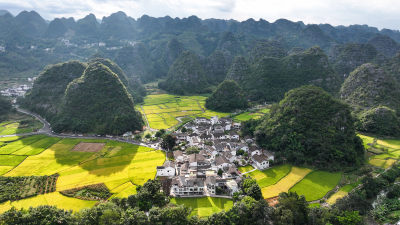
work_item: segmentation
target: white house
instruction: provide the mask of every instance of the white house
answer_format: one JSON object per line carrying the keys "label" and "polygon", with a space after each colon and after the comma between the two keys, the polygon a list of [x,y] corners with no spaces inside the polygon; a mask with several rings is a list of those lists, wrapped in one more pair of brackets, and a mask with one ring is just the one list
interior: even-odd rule
{"label": "white house", "polygon": [[165,161],[163,165],[164,166],[157,166],[157,172],[156,176],[159,177],[171,177],[175,176],[176,172],[175,165],[175,163],[171,161]]}
{"label": "white house", "polygon": [[251,158],[254,163],[255,163],[256,167],[260,170],[265,170],[263,169],[269,168],[269,160],[267,156],[263,155],[255,155]]}
{"label": "white house", "polygon": [[198,124],[211,124],[211,121],[208,119],[203,117],[199,117],[195,119],[195,122]]}
{"label": "white house", "polygon": [[224,156],[217,156],[215,159],[215,165],[217,168],[218,169],[228,168],[230,165],[229,159],[228,161]]}

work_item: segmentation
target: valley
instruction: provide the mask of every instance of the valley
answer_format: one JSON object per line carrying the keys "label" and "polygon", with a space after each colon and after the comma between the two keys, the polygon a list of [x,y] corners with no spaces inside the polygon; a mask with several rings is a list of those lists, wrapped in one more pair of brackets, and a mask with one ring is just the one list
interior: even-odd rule
{"label": "valley", "polygon": [[[222,5],[230,5],[230,9],[220,8],[217,19],[200,16],[172,17],[164,13],[170,8],[158,9],[162,17],[144,15],[134,18],[122,11],[106,14],[124,5],[117,0],[114,6],[104,1],[98,7],[105,6],[100,18],[95,9],[74,9],[58,18],[52,7],[61,11],[66,2],[61,1],[48,8],[40,8],[41,12],[0,10],[0,138],[0,224],[40,224],[85,225],[89,224],[226,225],[382,225],[400,223],[400,31],[366,25],[351,25],[309,24],[303,21],[252,19],[253,13],[247,11],[246,20],[229,19],[241,4],[225,0]],[[312,4],[302,4],[299,8],[316,6]],[[134,16],[144,13],[139,8]],[[144,3],[135,0],[134,6]],[[369,16],[366,23],[375,19]]]}

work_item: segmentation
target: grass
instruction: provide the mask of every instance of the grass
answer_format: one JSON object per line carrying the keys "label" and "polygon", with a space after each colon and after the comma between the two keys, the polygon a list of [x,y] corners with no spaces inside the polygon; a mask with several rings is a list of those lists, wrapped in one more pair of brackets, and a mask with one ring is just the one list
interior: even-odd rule
{"label": "grass", "polygon": [[342,173],[332,173],[324,171],[314,171],[310,173],[288,191],[292,192],[296,192],[300,195],[304,195],[307,201],[312,201],[320,199],[324,197],[330,190],[334,189],[339,182],[341,178]]}
{"label": "grass", "polygon": [[293,166],[289,174],[283,178],[279,180],[276,184],[268,186],[262,188],[262,194],[265,199],[278,196],[281,192],[288,192],[290,188],[300,181],[308,174],[313,170],[306,168],[295,167]]}
{"label": "grass", "polygon": [[240,167],[237,169],[242,173],[244,173],[250,171],[254,169],[254,167],[250,165],[246,165],[248,166]]}
{"label": "grass", "polygon": [[331,204],[331,205],[335,203],[338,199],[345,197],[348,193],[360,184],[362,182],[354,182],[356,183],[348,184],[340,188],[339,189],[339,190],[327,199],[327,203]]}
{"label": "grass", "polygon": [[4,203],[0,204],[0,214],[14,207],[18,209],[41,206],[42,205],[47,205],[56,206],[62,209],[69,210],[78,211],[84,208],[89,208],[94,206],[98,201],[90,201],[82,200],[75,198],[67,197],[63,195],[58,192],[51,193],[40,195],[33,197],[12,202],[8,201]]}
{"label": "grass", "polygon": [[282,165],[271,168],[267,170],[262,171],[258,170],[252,172],[248,174],[256,180],[260,187],[261,188],[276,184],[277,182],[290,173],[292,168],[290,165],[286,164]]}
{"label": "grass", "polygon": [[229,199],[222,198],[208,197],[203,197],[199,198],[173,198],[171,199],[171,203],[178,204],[182,204],[192,209],[191,215],[196,215],[200,217],[206,217],[223,210],[227,211],[227,210],[231,209],[233,205],[233,201]]}

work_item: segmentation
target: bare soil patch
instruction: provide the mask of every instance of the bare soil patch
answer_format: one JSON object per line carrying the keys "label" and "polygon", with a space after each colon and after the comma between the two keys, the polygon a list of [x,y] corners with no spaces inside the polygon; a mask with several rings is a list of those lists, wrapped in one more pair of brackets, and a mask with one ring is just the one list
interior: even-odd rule
{"label": "bare soil patch", "polygon": [[105,143],[88,143],[82,142],[78,144],[73,147],[72,151],[87,152],[98,152],[102,150],[105,145]]}

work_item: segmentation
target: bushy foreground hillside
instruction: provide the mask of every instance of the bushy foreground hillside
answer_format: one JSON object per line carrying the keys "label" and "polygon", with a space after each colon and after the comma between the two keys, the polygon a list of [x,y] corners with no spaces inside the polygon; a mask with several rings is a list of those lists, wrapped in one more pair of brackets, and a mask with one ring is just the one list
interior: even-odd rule
{"label": "bushy foreground hillside", "polygon": [[[73,61],[55,65],[49,67],[39,76],[32,89],[21,102],[21,105],[45,117],[52,124],[55,131],[60,132],[76,132],[106,134],[121,134],[127,131],[138,130],[142,128],[142,121],[140,113],[135,111],[132,97],[128,90],[129,84],[127,78],[119,67],[114,63],[109,60],[103,59],[93,59],[88,65],[77,61]],[[135,91],[130,91],[135,94]]]}

